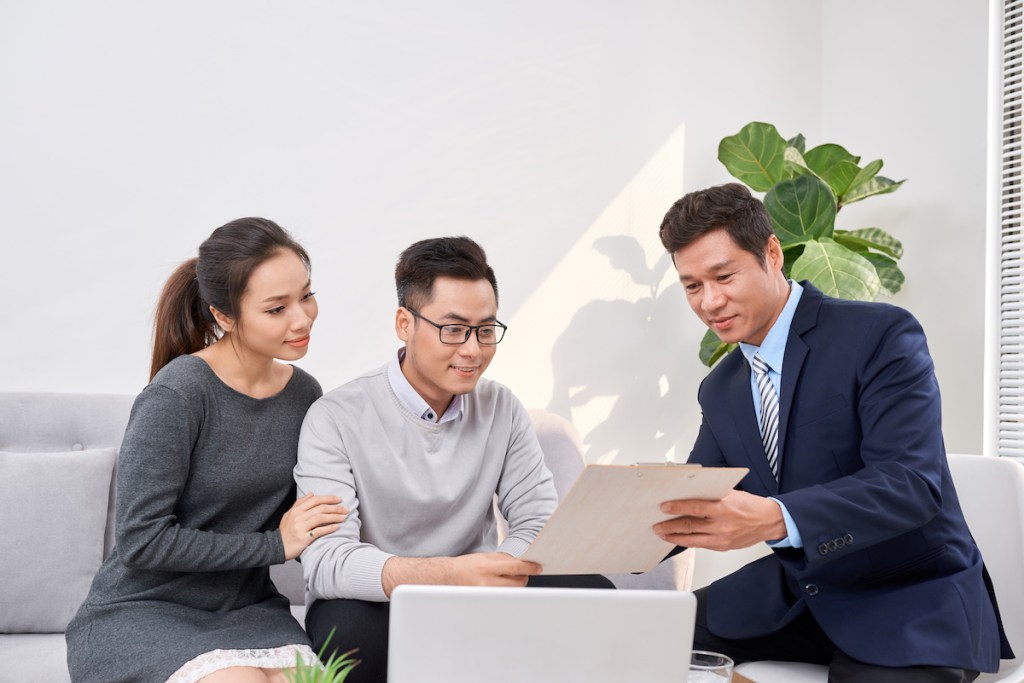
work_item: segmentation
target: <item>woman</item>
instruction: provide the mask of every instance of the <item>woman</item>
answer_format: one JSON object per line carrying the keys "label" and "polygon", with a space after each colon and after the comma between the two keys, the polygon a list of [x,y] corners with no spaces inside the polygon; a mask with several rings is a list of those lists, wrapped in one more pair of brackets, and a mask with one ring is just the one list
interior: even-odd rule
{"label": "woman", "polygon": [[308,407],[323,393],[318,383],[301,369],[274,360],[296,361],[305,355],[318,308],[311,287],[308,255],[281,227],[266,219],[244,218],[220,227],[200,246],[198,257],[181,264],[166,284],[157,307],[151,382],[136,399],[119,455],[117,497],[116,546],[94,579],[89,595],[66,631],[69,669],[74,682],[152,681],[216,683],[287,680],[282,669],[294,667],[297,653],[307,662],[317,661],[306,636],[269,579],[269,566],[295,557],[316,538],[335,531],[348,513],[338,497],[309,495],[295,502],[292,474],[301,422]]}

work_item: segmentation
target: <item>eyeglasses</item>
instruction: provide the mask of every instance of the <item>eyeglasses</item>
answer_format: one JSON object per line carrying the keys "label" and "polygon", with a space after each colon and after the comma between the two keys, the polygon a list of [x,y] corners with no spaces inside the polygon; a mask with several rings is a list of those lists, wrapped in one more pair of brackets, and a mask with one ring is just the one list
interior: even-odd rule
{"label": "eyeglasses", "polygon": [[413,309],[405,307],[413,316],[426,322],[438,329],[441,343],[455,345],[462,344],[469,340],[470,334],[475,331],[478,343],[482,345],[496,345],[501,341],[508,327],[498,321],[494,324],[475,325],[457,324],[449,324],[441,325],[426,318]]}

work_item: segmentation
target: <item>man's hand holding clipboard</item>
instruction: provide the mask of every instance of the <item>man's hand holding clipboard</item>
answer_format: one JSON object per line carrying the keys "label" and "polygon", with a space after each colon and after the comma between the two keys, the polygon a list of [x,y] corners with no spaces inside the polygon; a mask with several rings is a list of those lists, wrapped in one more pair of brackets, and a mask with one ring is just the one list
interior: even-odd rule
{"label": "man's hand holding clipboard", "polygon": [[521,559],[541,564],[544,574],[582,574],[648,571],[658,564],[675,545],[674,539],[679,533],[692,530],[680,527],[665,528],[666,538],[659,537],[653,528],[661,523],[676,524],[680,515],[663,509],[663,504],[670,501],[672,506],[721,500],[726,497],[748,472],[747,468],[705,468],[690,465],[660,464],[642,465],[587,465],[584,470]]}
{"label": "man's hand holding clipboard", "polygon": [[663,502],[661,510],[673,518],[654,525],[655,534],[673,545],[722,551],[748,547],[759,542],[783,539],[788,535],[780,505],[769,498],[753,495],[742,491],[732,490],[719,500],[712,501],[698,500],[676,500]]}

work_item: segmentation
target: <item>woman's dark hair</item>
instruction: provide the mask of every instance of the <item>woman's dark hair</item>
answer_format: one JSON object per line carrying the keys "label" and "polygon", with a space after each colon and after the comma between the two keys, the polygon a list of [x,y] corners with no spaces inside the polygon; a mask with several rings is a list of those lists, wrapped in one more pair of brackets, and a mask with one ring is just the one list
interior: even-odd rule
{"label": "woman's dark hair", "polygon": [[763,268],[766,263],[766,248],[773,231],[770,218],[762,202],[754,197],[744,185],[737,183],[729,183],[690,193],[678,200],[667,212],[660,227],[659,235],[666,250],[671,254],[713,230],[724,229],[739,247],[755,255]]}
{"label": "woman's dark hair", "polygon": [[280,226],[268,219],[251,217],[234,220],[216,229],[199,247],[199,255],[181,264],[166,282],[156,307],[153,351],[150,380],[165,365],[178,356],[193,353],[215,342],[223,334],[209,309],[210,305],[228,317],[237,318],[240,302],[253,270],[284,249],[293,251],[309,270],[310,262],[307,252]]}
{"label": "woman's dark hair", "polygon": [[485,279],[491,284],[497,301],[498,291],[494,270],[488,265],[483,248],[470,238],[463,236],[426,239],[412,244],[400,254],[395,271],[398,306],[418,310],[431,301],[434,280],[438,277],[450,277],[455,279],[475,281]]}

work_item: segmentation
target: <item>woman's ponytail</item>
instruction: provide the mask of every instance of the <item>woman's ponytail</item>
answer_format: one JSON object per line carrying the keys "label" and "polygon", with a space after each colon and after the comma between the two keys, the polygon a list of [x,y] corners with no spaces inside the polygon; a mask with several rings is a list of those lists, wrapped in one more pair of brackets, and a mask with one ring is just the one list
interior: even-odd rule
{"label": "woman's ponytail", "polygon": [[154,340],[150,380],[163,367],[176,357],[193,353],[206,347],[217,339],[217,328],[207,306],[201,298],[197,278],[197,258],[192,258],[180,265],[169,278],[163,289],[156,308],[154,334]]}

